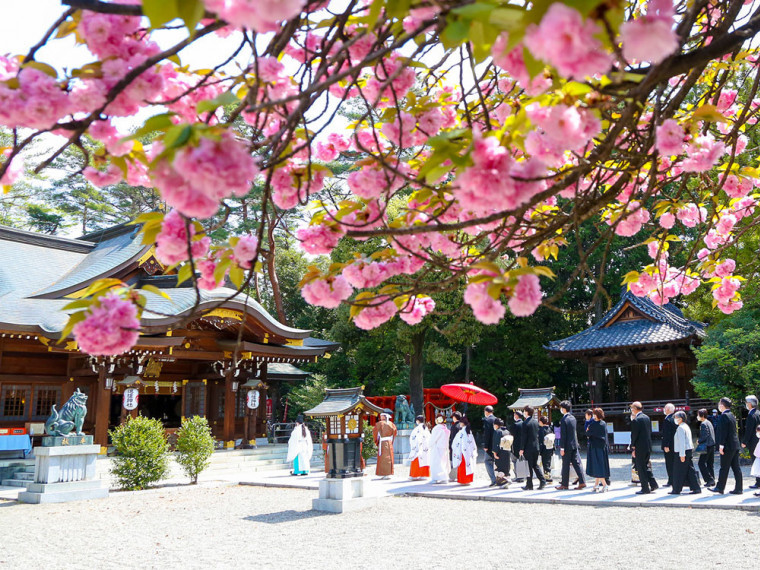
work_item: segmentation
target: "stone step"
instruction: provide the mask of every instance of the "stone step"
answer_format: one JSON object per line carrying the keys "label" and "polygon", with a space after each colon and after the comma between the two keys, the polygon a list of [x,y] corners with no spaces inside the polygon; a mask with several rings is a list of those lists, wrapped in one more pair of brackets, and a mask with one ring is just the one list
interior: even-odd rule
{"label": "stone step", "polygon": [[13,479],[3,479],[2,482],[2,486],[21,487],[26,488],[32,481],[27,480]]}
{"label": "stone step", "polygon": [[33,481],[34,479],[34,470],[30,471],[32,472],[18,472],[14,475],[14,479],[21,480],[29,481]]}

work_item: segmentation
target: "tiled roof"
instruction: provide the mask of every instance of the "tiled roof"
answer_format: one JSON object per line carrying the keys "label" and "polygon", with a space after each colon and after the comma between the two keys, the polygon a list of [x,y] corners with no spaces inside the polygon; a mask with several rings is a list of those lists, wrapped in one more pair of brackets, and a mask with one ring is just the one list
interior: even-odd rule
{"label": "tiled roof", "polygon": [[356,388],[340,389],[327,389],[325,399],[315,407],[303,413],[306,415],[317,417],[321,417],[348,413],[360,404],[367,410],[376,414],[382,413],[384,410],[376,406],[367,400],[363,395],[361,387]]}
{"label": "tiled roof", "polygon": [[[570,337],[550,342],[545,348],[554,355],[587,352],[618,348],[682,343],[701,338],[705,337],[704,324],[686,319],[678,308],[672,305],[658,306],[646,297],[637,297],[629,291],[625,291],[619,302],[597,323],[585,330]],[[647,317],[637,320],[621,320],[610,323],[627,302],[636,310]]]}
{"label": "tiled roof", "polygon": [[554,387],[543,388],[527,389],[518,388],[519,396],[517,400],[507,408],[511,409],[521,409],[529,405],[534,408],[539,408],[544,407],[550,404],[558,405],[559,401],[554,394]]}

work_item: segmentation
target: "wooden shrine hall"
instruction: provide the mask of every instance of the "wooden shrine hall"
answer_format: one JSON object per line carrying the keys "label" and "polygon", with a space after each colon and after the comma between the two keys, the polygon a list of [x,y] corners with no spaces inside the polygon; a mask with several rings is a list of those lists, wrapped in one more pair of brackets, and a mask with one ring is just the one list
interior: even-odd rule
{"label": "wooden shrine hall", "polygon": [[694,400],[691,382],[696,365],[696,358],[691,347],[700,345],[705,335],[704,324],[686,319],[678,308],[671,304],[660,307],[647,298],[638,297],[626,290],[619,301],[601,320],[582,332],[563,339],[552,341],[545,348],[551,356],[558,358],[572,358],[584,361],[588,366],[588,403],[574,405],[574,412],[582,414],[585,408],[599,406],[608,414],[627,414],[630,403],[636,400],[643,402],[646,413],[659,413],[667,402],[671,402],[682,409],[713,403]]}
{"label": "wooden shrine hall", "polygon": [[[165,275],[150,246],[143,245],[136,226],[123,225],[71,239],[0,227],[0,428],[23,427],[46,421],[53,403],[59,408],[77,388],[88,395],[85,431],[94,434],[96,443],[107,445],[108,431],[130,416],[139,414],[161,419],[168,431],[179,427],[183,416],[205,415],[216,438],[227,442],[265,437],[267,416],[276,416],[280,382],[307,377],[294,365],[314,361],[339,345],[310,337],[310,331],[291,328],[278,322],[257,302],[228,288],[200,292],[200,300],[190,285],[176,287],[176,276]],[[72,338],[58,342],[68,317],[61,309],[95,280],[106,276],[139,286],[150,284],[165,290],[171,301],[148,292],[139,342],[130,352],[115,358],[94,358],[80,352]],[[131,387],[138,390],[138,408],[129,411],[122,404],[122,393]],[[250,390],[259,390],[261,405],[247,406],[247,397]]]}

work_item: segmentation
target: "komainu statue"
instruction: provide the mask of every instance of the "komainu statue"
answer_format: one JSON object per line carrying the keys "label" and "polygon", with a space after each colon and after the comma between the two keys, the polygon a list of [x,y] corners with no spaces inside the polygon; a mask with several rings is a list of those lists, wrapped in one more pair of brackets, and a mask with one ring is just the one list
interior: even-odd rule
{"label": "komainu statue", "polygon": [[394,418],[394,423],[399,424],[410,424],[415,422],[413,410],[410,406],[405,396],[401,395],[398,395],[396,400]]}
{"label": "komainu statue", "polygon": [[59,413],[56,409],[56,405],[52,406],[50,415],[45,424],[45,432],[50,436],[83,435],[82,428],[87,409],[86,407],[87,395],[83,393],[78,388],[62,407]]}

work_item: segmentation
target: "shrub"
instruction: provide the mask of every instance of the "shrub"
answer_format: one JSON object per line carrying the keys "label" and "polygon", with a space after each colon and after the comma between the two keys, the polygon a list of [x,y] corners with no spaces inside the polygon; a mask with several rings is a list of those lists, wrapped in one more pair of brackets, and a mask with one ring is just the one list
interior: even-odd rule
{"label": "shrub", "polygon": [[364,428],[363,438],[362,455],[365,461],[373,457],[377,454],[377,447],[373,435],[373,427],[369,423],[365,423]]}
{"label": "shrub", "polygon": [[162,424],[159,420],[138,416],[119,426],[110,433],[117,455],[113,457],[112,475],[116,477],[119,487],[126,490],[140,490],[151,484],[166,478],[169,470],[168,444]]}
{"label": "shrub", "polygon": [[177,451],[176,461],[191,479],[192,484],[196,484],[200,473],[208,467],[210,458],[214,449],[214,440],[206,418],[198,416],[183,419],[181,427],[177,433],[176,451]]}

